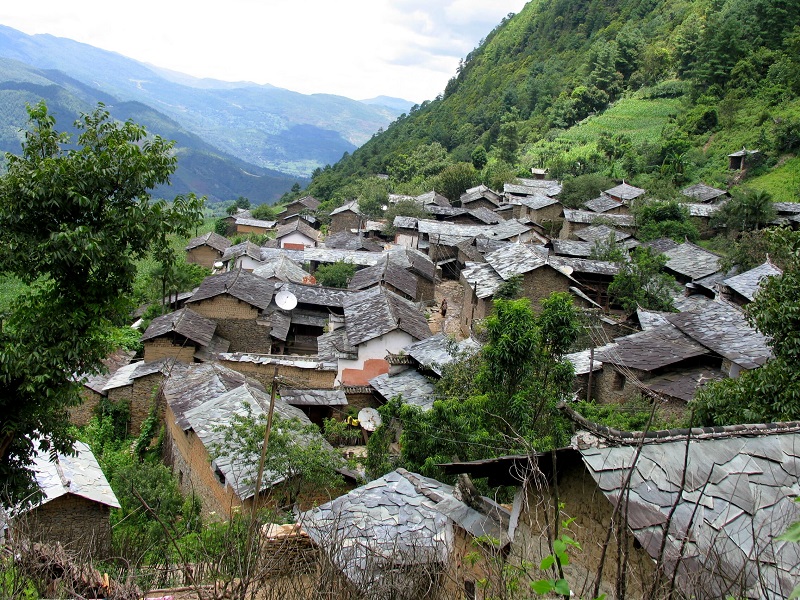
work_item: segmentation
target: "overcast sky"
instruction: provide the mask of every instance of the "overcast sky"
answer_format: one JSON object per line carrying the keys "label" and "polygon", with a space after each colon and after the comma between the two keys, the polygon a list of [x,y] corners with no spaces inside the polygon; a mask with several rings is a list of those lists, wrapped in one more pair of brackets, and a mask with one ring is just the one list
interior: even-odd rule
{"label": "overcast sky", "polygon": [[99,0],[7,0],[0,2],[0,23],[30,34],[46,33],[86,43],[155,65],[199,77],[270,84],[304,93],[333,93],[361,100],[384,94],[419,102],[440,94],[462,58],[509,12],[519,12],[527,0],[292,0],[230,0],[214,3],[180,0],[140,0],[134,3]]}

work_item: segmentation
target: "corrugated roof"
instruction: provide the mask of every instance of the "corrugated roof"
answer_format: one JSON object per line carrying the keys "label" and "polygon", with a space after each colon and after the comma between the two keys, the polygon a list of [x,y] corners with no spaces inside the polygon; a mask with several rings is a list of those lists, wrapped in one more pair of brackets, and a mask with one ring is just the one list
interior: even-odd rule
{"label": "corrugated roof", "polygon": [[119,503],[89,446],[77,440],[73,447],[76,454],[72,456],[56,453],[56,461],[51,462],[49,453],[38,449],[31,466],[36,482],[44,496],[39,505],[43,504],[65,495],[72,494],[114,508],[120,508]]}
{"label": "corrugated roof", "polygon": [[262,310],[268,307],[272,299],[274,288],[274,283],[244,270],[239,269],[210,276],[205,278],[193,296],[186,303],[194,303],[221,295],[226,294]]}

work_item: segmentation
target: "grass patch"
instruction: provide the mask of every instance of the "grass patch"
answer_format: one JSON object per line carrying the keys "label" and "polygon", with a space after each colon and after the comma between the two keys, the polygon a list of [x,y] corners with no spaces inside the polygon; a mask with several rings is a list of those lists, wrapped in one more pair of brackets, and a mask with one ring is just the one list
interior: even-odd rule
{"label": "grass patch", "polygon": [[784,162],[779,166],[772,169],[769,173],[747,180],[745,185],[757,189],[763,190],[769,192],[772,196],[773,201],[780,202],[800,202],[800,157],[794,157]]}

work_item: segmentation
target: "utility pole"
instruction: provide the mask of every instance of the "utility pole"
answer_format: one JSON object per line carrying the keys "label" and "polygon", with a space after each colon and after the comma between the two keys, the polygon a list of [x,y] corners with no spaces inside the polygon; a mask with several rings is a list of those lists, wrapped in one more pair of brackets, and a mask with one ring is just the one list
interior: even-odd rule
{"label": "utility pole", "polygon": [[269,440],[273,417],[277,389],[278,377],[277,379],[278,368],[276,365],[273,375],[267,421],[263,443],[261,452],[254,496],[253,508],[255,513],[257,513],[259,505],[261,487],[263,475],[265,467],[265,463]]}

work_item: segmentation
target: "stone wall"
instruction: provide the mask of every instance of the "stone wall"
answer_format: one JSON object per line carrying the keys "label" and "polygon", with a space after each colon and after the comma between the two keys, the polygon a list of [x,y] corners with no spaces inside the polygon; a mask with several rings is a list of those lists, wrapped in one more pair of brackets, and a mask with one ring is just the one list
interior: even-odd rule
{"label": "stone wall", "polygon": [[221,295],[210,299],[190,304],[190,308],[202,316],[215,320],[217,324],[216,334],[230,341],[229,352],[260,353],[270,353],[272,342],[270,335],[271,327],[265,323],[259,321],[260,311],[254,306],[227,295]]}
{"label": "stone wall", "polygon": [[124,401],[130,401],[130,418],[129,429],[130,435],[138,436],[141,431],[142,425],[148,414],[153,403],[159,395],[159,390],[164,378],[163,374],[158,372],[135,379],[131,385],[115,388],[108,391],[108,399],[115,404]]}
{"label": "stone wall", "polygon": [[471,330],[473,323],[481,319],[485,318],[492,308],[491,298],[485,299],[481,299],[477,298],[473,290],[464,277],[462,277],[461,281],[464,292],[464,299],[460,319],[461,332],[464,337],[470,337]]}
{"label": "stone wall", "polygon": [[351,229],[356,229],[359,227],[360,217],[351,211],[343,211],[332,216],[329,231],[330,234],[337,233],[343,231],[348,231]]}
{"label": "stone wall", "polygon": [[549,296],[552,292],[568,292],[571,282],[567,277],[557,270],[547,266],[544,266],[524,274],[521,287],[520,297],[528,298],[531,302],[531,307],[536,313],[541,310],[541,301]]}
{"label": "stone wall", "polygon": [[185,345],[181,344],[176,344],[170,339],[164,336],[156,338],[151,338],[143,343],[144,351],[144,362],[153,362],[163,358],[172,358],[185,363],[193,363],[196,350],[195,344],[188,340]]}
{"label": "stone wall", "polygon": [[186,258],[186,263],[197,264],[207,268],[212,269],[215,262],[221,260],[222,253],[207,245],[202,245],[187,251]]}
{"label": "stone wall", "polygon": [[110,506],[71,494],[67,494],[48,502],[32,510],[21,517],[18,526],[29,533],[34,541],[59,542],[68,550],[84,555],[88,553],[95,559],[103,559],[111,556],[111,547]]}
{"label": "stone wall", "polygon": [[77,406],[73,406],[68,408],[71,423],[79,427],[86,426],[94,414],[94,410],[103,396],[100,394],[88,388],[84,387],[80,393],[82,403]]}

